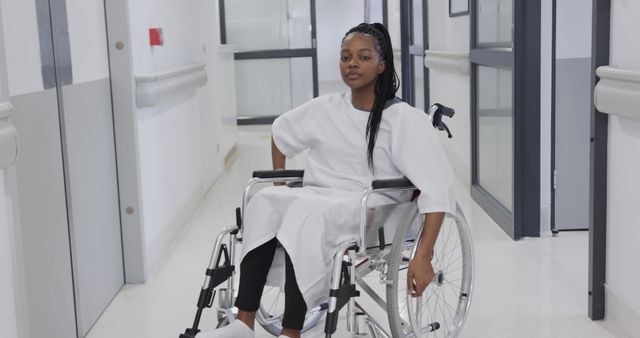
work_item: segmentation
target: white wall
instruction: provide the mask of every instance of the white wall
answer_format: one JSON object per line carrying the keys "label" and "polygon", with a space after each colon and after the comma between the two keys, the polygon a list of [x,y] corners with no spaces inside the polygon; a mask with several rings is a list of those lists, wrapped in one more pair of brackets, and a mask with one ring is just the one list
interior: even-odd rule
{"label": "white wall", "polygon": [[[606,284],[612,295],[616,295],[634,311],[635,318],[640,318],[640,294],[637,289],[640,284],[640,271],[637,267],[640,260],[640,247],[638,243],[640,236],[640,223],[637,212],[640,199],[638,192],[640,185],[640,157],[637,152],[640,147],[640,121],[628,119],[614,115],[609,115],[609,138],[607,232],[607,265]],[[640,46],[637,42],[637,33],[640,29],[640,1],[612,0],[611,25],[610,64],[627,70],[640,71]],[[638,321],[631,325],[635,325],[636,333],[640,332]],[[607,316],[607,320],[615,319]],[[639,111],[640,107],[634,107]]]}
{"label": "white wall", "polygon": [[[41,69],[40,51],[36,13],[35,1],[22,1],[0,0],[0,6],[4,9],[2,13],[2,21],[5,27],[12,27],[14,33],[10,34],[4,34],[5,47],[3,52],[6,53],[6,63],[14,66],[7,69],[7,76],[13,80],[9,84],[8,93],[4,93],[13,96],[35,92],[43,90],[43,85]],[[19,34],[15,33],[17,30]]]}
{"label": "white wall", "polygon": [[[436,70],[429,70],[430,98],[432,103],[438,102],[456,109],[456,115],[451,119],[447,123],[455,137],[442,142],[447,152],[450,161],[458,177],[469,186],[470,182],[471,157],[470,152],[470,86],[470,77]],[[438,51],[461,52],[468,52],[469,46],[469,15],[450,18],[448,14],[448,2],[439,0],[428,0],[429,10],[429,49]]]}
{"label": "white wall", "polygon": [[[8,337],[18,337],[18,331],[15,282],[16,280],[16,263],[14,243],[12,208],[5,187],[5,175],[4,170],[0,168],[0,272],[0,328],[7,331],[2,333]],[[4,3],[0,3],[0,102],[5,100],[8,96],[7,79],[5,60],[5,48],[3,34],[3,14]]]}
{"label": "white wall", "polygon": [[3,331],[3,336],[10,337],[17,337],[17,323],[14,281],[16,273],[15,270],[15,256],[14,251],[11,210],[5,190],[5,180],[3,170],[0,170],[0,271],[3,271],[0,275],[0,325]]}
{"label": "white wall", "polygon": [[[153,272],[158,266],[174,240],[195,210],[209,186],[222,170],[222,157],[227,154],[219,153],[217,147],[220,141],[215,131],[220,129],[221,112],[213,111],[221,107],[234,107],[235,103],[216,107],[214,89],[223,83],[234,84],[228,73],[220,72],[219,29],[217,10],[217,1],[200,0],[184,2],[168,0],[130,0],[130,5],[133,64],[134,74],[153,73],[200,62],[207,64],[209,79],[207,85],[194,94],[185,95],[159,107],[141,109],[137,110],[138,139],[140,159],[140,174],[147,263],[147,271]],[[164,46],[149,46],[148,30],[151,26],[163,28]],[[235,137],[233,131],[226,136]],[[226,96],[225,100],[236,100]]]}

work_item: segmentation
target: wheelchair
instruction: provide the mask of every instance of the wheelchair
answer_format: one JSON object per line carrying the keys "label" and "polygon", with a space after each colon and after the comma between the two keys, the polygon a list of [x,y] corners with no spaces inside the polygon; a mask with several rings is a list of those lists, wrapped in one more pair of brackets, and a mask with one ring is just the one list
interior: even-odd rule
{"label": "wheelchair", "polygon": [[[389,337],[456,337],[461,331],[470,308],[474,275],[474,257],[471,236],[464,214],[458,204],[455,214],[446,214],[434,248],[432,260],[435,276],[421,297],[413,297],[407,293],[407,268],[419,245],[422,235],[423,217],[419,215],[415,198],[419,192],[407,178],[376,180],[362,193],[359,238],[339,244],[334,257],[330,288],[325,302],[307,312],[302,333],[306,332],[319,324],[325,318],[324,332],[327,338],[336,332],[339,311],[347,306],[347,329],[354,336]],[[214,297],[218,295],[218,303],[215,307],[219,327],[227,324],[235,318],[234,306],[236,245],[241,242],[243,211],[258,186],[265,183],[283,182],[293,188],[301,185],[304,172],[300,170],[277,170],[273,171],[255,171],[244,190],[242,208],[236,208],[236,225],[223,229],[216,240],[198,300],[194,324],[178,338],[192,338],[196,336],[203,310],[214,307]],[[284,310],[284,288],[266,285],[255,320],[267,331],[276,337],[282,332],[281,321]],[[409,202],[371,207],[367,204],[372,195],[413,190],[413,197]],[[435,103],[428,112],[435,128],[451,133],[442,120],[442,116],[453,116],[453,109]],[[361,291],[387,314],[387,325],[370,315],[357,299]]]}

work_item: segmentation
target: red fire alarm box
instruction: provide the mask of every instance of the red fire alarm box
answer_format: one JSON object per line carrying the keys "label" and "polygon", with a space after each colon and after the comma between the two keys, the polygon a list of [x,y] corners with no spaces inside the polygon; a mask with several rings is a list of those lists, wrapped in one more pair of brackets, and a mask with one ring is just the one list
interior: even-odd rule
{"label": "red fire alarm box", "polygon": [[150,45],[153,46],[162,46],[164,43],[162,28],[150,28],[149,31],[150,41]]}

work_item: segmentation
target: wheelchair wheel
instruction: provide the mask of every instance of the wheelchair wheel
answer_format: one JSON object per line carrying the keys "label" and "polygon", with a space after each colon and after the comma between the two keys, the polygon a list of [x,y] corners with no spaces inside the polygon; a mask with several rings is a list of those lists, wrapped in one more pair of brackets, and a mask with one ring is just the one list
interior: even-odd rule
{"label": "wheelchair wheel", "polygon": [[470,306],[473,281],[473,250],[470,233],[459,205],[455,216],[446,215],[434,248],[432,263],[436,276],[419,299],[410,297],[407,292],[407,272],[408,264],[415,254],[419,241],[423,220],[418,214],[416,203],[412,203],[405,214],[396,232],[388,263],[389,278],[394,283],[387,285],[387,309],[392,337],[456,337],[461,331]]}
{"label": "wheelchair wheel", "polygon": [[[269,286],[265,286],[262,297],[260,307],[256,314],[256,319],[264,329],[274,336],[280,335],[283,326],[281,325],[284,312],[284,288]],[[306,316],[302,332],[304,332],[316,326],[326,314],[326,309],[317,306],[316,308],[308,310]]]}

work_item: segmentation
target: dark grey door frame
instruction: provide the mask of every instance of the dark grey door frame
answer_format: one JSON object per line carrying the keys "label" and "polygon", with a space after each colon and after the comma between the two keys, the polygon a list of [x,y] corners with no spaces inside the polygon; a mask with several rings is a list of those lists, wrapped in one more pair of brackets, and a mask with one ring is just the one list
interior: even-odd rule
{"label": "dark grey door frame", "polygon": [[[605,318],[605,292],[604,287],[606,280],[606,255],[607,201],[608,115],[597,110],[592,99],[591,104],[592,109],[591,120],[590,176],[589,202],[590,206],[589,225],[589,268],[588,315],[593,320],[600,320]],[[610,32],[611,0],[593,0],[592,23],[592,55],[591,82],[592,94],[598,80],[595,72],[598,67],[609,64],[610,44]]]}
{"label": "dark grey door frame", "polygon": [[[473,198],[498,224],[501,228],[515,240],[525,237],[538,237],[540,233],[540,79],[540,24],[541,10],[539,1],[513,0],[513,23],[514,29],[513,48],[510,50],[501,46],[483,45],[478,49],[477,36],[477,0],[471,0],[470,5],[470,31],[471,93],[471,138],[472,168],[471,194]],[[480,186],[477,173],[478,165],[477,132],[477,65],[512,69],[513,80],[513,214],[500,204],[493,196]]]}
{"label": "dark grey door frame", "polygon": [[[423,25],[422,24],[423,41],[415,41],[415,33],[413,30],[413,1],[422,1],[422,0],[400,1],[401,39],[401,52],[402,72],[401,76],[402,86],[402,96],[403,100],[411,105],[415,106],[416,100],[416,95],[424,95],[425,107],[429,105],[430,96],[429,95],[429,83],[428,79],[429,73],[428,69],[422,65],[416,65],[413,56],[420,56],[424,57],[424,50],[429,48],[428,27],[428,2],[423,1],[422,5],[422,9]],[[424,89],[423,93],[416,93],[414,71],[418,66],[423,67]]]}
{"label": "dark grey door frame", "polygon": [[[313,96],[316,97],[319,95],[317,54],[316,42],[317,37],[316,12],[315,0],[309,0],[310,6],[311,31],[312,47],[308,48],[285,49],[271,50],[263,50],[239,52],[234,52],[234,60],[240,60],[285,58],[306,57],[311,57],[312,65]],[[239,117],[237,121],[239,125],[260,124],[270,124],[277,118],[277,114],[273,116],[263,116],[255,117],[251,116],[243,117]],[[220,32],[220,38],[221,44],[227,44],[226,27],[225,0],[219,0]]]}
{"label": "dark grey door frame", "polygon": [[386,27],[388,28],[388,1],[386,0],[382,0],[382,14],[383,20],[382,24]]}
{"label": "dark grey door frame", "polygon": [[411,38],[412,17],[411,13],[412,7],[411,1],[405,1],[400,1],[400,27],[401,49],[401,61],[402,69],[400,74],[402,90],[402,100],[412,105],[414,104],[413,93],[412,86],[413,88],[412,77],[411,55],[410,55],[409,49]]}

